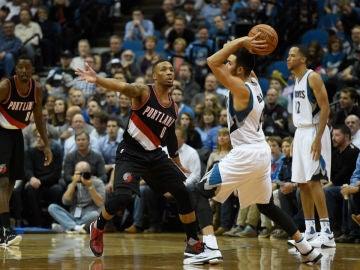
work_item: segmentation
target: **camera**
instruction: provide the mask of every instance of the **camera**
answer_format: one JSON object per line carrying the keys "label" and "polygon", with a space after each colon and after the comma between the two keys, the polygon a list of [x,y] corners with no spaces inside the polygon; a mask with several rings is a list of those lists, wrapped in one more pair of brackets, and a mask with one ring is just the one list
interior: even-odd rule
{"label": "camera", "polygon": [[89,172],[81,172],[80,174],[85,180],[89,180],[91,177],[91,173]]}

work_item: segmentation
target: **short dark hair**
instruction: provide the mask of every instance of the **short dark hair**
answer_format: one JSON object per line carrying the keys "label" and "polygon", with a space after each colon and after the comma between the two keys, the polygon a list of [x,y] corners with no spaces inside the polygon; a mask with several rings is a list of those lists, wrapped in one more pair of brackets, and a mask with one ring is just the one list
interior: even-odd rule
{"label": "short dark hair", "polygon": [[307,59],[309,59],[310,55],[309,54],[308,46],[301,44],[297,44],[299,45],[295,45],[292,47],[297,47],[301,55],[305,57]]}
{"label": "short dark hair", "polygon": [[153,64],[152,69],[152,73],[154,73],[154,71],[157,65],[164,62],[167,62],[171,64],[167,59],[162,59],[164,58],[160,59]]}
{"label": "short dark hair", "polygon": [[239,66],[243,67],[245,71],[245,75],[249,76],[251,72],[254,68],[255,64],[255,56],[249,52],[249,51],[244,48],[242,48],[237,51],[233,54],[236,56],[236,67],[240,67]]}
{"label": "short dark hair", "polygon": [[81,131],[77,131],[75,134],[75,141],[77,137],[83,134],[85,134],[89,142],[90,142],[90,135],[84,130],[79,130]]}
{"label": "short dark hair", "polygon": [[350,140],[351,138],[351,131],[349,127],[347,125],[343,124],[336,124],[338,125],[334,125],[333,130],[337,129],[341,131],[342,134],[350,136],[349,137]]}

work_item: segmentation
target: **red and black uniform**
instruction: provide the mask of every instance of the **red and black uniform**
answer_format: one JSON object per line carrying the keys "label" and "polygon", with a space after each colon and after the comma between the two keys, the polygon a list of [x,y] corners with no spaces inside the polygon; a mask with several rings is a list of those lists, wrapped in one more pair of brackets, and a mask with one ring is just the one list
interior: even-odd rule
{"label": "red and black uniform", "polygon": [[29,88],[26,94],[21,94],[20,90],[17,87],[15,79],[17,77],[15,76],[7,80],[10,87],[9,95],[0,104],[0,177],[7,176],[14,180],[20,179],[24,179],[24,143],[22,129],[26,127],[30,120],[36,103],[37,87],[35,80],[31,79],[29,84]]}
{"label": "red and black uniform", "polygon": [[162,105],[157,96],[156,91],[153,85],[148,85],[149,89],[149,94],[148,98],[144,104],[137,108],[132,108],[132,112],[122,140],[117,149],[114,185],[114,192],[111,196],[107,196],[105,207],[108,213],[114,214],[128,203],[120,199],[127,195],[135,193],[140,194],[139,187],[139,183],[140,179],[144,179],[151,188],[161,194],[169,192],[176,198],[178,194],[181,198],[180,212],[187,213],[192,211],[190,201],[183,196],[188,196],[185,187],[183,183],[186,178],[182,172],[160,147],[167,145],[170,157],[176,157],[178,147],[175,132],[175,123],[177,116],[177,112],[173,101],[169,95],[170,104],[166,105]]}

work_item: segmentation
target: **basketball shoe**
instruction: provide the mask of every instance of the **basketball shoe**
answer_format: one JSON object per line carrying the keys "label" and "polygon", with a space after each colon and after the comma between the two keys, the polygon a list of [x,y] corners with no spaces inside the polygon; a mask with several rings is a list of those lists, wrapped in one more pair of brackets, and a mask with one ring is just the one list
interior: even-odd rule
{"label": "basketball shoe", "polygon": [[22,238],[21,236],[14,233],[11,229],[2,227],[1,229],[2,231],[0,237],[0,245],[5,246],[12,246],[19,245],[22,240]]}
{"label": "basketball shoe", "polygon": [[90,226],[90,241],[89,245],[92,252],[96,257],[98,257],[102,256],[103,252],[103,246],[104,248],[103,241],[103,230],[97,229],[95,225],[96,221],[93,221]]}
{"label": "basketball shoe", "polygon": [[191,257],[199,254],[203,252],[204,250],[204,245],[202,241],[200,240],[198,240],[195,244],[191,245],[188,240],[187,243],[184,253],[185,256]]}
{"label": "basketball shoe", "polygon": [[321,259],[323,255],[313,247],[308,253],[304,254],[302,254],[299,252],[301,256],[300,255],[301,262],[307,264],[312,265],[314,264]]}
{"label": "basketball shoe", "polygon": [[204,251],[201,253],[192,257],[186,258],[184,259],[183,264],[186,265],[192,264],[196,265],[207,264],[218,264],[224,261],[221,253],[219,249],[212,249],[204,245]]}
{"label": "basketball shoe", "polygon": [[322,232],[316,237],[309,241],[310,245],[317,248],[331,248],[336,247],[336,245],[333,233],[329,231],[325,231],[323,232]]}

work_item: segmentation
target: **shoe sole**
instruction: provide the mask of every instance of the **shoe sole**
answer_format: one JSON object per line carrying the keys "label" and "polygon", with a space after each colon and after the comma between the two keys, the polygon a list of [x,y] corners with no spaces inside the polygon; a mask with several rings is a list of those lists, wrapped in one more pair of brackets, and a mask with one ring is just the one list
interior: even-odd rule
{"label": "shoe sole", "polygon": [[91,246],[91,237],[92,225],[90,225],[90,236],[89,247],[92,252],[94,256],[99,257],[101,257],[103,253],[102,251],[102,253],[98,253],[94,250],[93,249]]}
{"label": "shoe sole", "polygon": [[313,265],[317,263],[323,256],[320,252],[319,254],[315,259],[311,261],[306,261],[301,263],[303,263],[309,265]]}
{"label": "shoe sole", "polygon": [[209,259],[205,259],[202,261],[200,260],[196,262],[185,264],[186,265],[200,265],[209,264],[214,265],[219,264],[223,262],[223,257],[214,257],[216,258]]}

